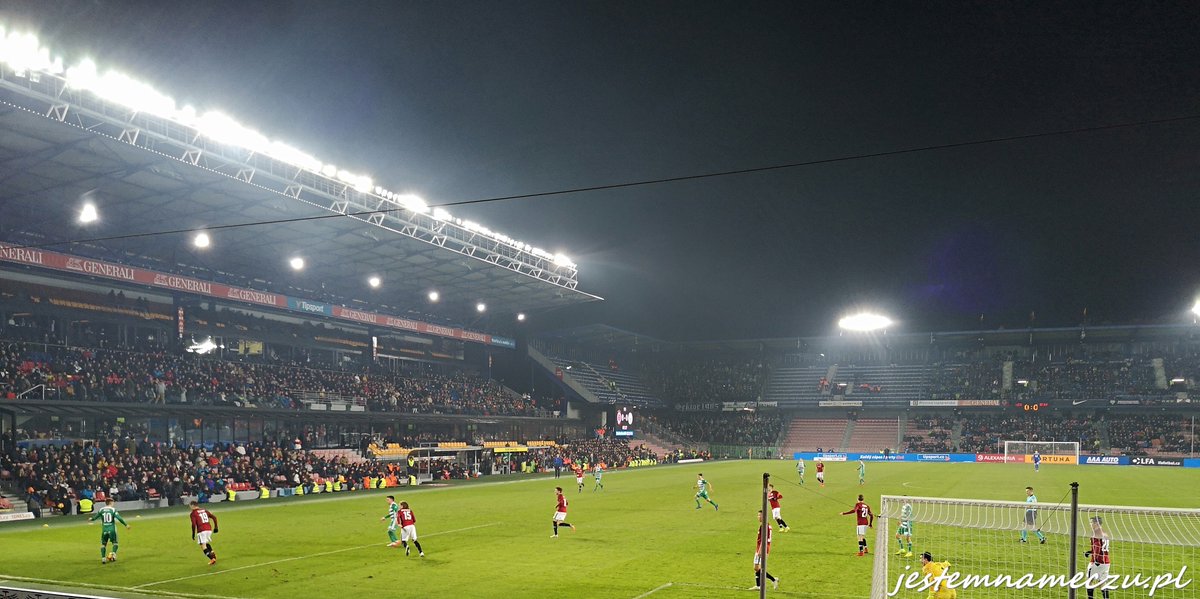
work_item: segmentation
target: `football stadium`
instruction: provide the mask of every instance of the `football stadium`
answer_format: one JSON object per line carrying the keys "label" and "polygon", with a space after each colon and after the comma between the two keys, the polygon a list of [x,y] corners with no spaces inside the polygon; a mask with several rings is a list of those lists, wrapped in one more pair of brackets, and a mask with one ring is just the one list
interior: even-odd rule
{"label": "football stadium", "polygon": [[[342,592],[374,597],[577,597],[1052,598],[1200,597],[1200,432],[1200,281],[1194,200],[1200,117],[1187,113],[1196,66],[1172,53],[1195,42],[1165,15],[1029,14],[996,6],[928,19],[928,7],[867,16],[795,6],[589,4],[452,7],[251,7],[233,24],[217,7],[139,12],[103,2],[0,8],[0,548],[0,597],[282,599]],[[823,16],[870,39],[915,22],[931,45],[944,21],[964,28],[933,49],[968,107],[1005,97],[1005,108],[950,138],[895,131],[942,118],[902,111],[903,93],[874,105],[855,78],[886,77],[888,44],[860,46],[873,60],[828,58],[836,76],[789,57],[849,48],[817,24]],[[820,125],[868,105],[890,121]],[[1013,115],[1062,103],[1071,118],[1008,120]],[[238,74],[229,56],[260,47],[263,61]],[[710,117],[746,134],[707,144]],[[1112,91],[1121,76],[1176,82]],[[994,79],[956,78],[978,62],[995,66]],[[939,108],[950,122],[968,113],[948,100]],[[1031,87],[1011,97],[992,93],[1020,80]],[[787,140],[756,136],[757,127],[790,131]],[[432,141],[423,155],[403,136]],[[1032,55],[1047,71],[1018,69]],[[126,37],[111,28],[139,16]]]}

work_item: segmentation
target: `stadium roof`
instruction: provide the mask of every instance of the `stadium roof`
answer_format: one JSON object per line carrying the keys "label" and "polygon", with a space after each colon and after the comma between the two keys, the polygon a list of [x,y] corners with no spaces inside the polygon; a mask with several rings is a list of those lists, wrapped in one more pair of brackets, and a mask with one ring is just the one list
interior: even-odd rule
{"label": "stadium roof", "polygon": [[976,344],[1021,346],[1033,343],[1122,343],[1200,335],[1200,330],[1193,324],[1170,323],[1148,324],[977,330],[918,332],[881,335],[863,334],[747,339],[685,341],[667,341],[599,324],[549,331],[536,335],[541,339],[600,349],[635,352],[656,351],[752,353],[757,352],[775,352],[780,353],[818,351],[835,346],[852,346],[858,344],[872,344],[898,346],[928,345],[934,343],[951,345]]}
{"label": "stadium roof", "polygon": [[558,341],[585,346],[612,348],[624,351],[635,351],[642,349],[649,351],[657,351],[677,344],[649,336],[629,331],[603,324],[594,324],[549,331],[538,333],[537,338],[548,341]]}
{"label": "stadium roof", "polygon": [[[70,85],[59,64],[27,69],[15,68],[0,42],[0,207],[0,241],[104,258],[121,257],[175,271],[197,270],[219,280],[237,279],[246,286],[271,291],[294,289],[310,292],[315,299],[339,298],[407,313],[422,312],[464,323],[477,320],[476,303],[486,303],[488,314],[506,314],[544,309],[601,299],[578,289],[575,263],[436,210],[431,213],[421,200],[370,186],[369,180],[341,172],[313,172],[277,150],[205,135],[200,124],[188,125],[122,99]],[[76,221],[84,197],[96,204],[100,220],[83,227]],[[213,246],[201,251],[191,247],[192,231],[208,230]],[[306,267],[297,273],[286,264],[292,256],[303,256]],[[299,219],[311,220],[226,228],[232,224]],[[439,305],[430,308],[427,293],[439,291]],[[367,284],[372,275],[383,281],[377,290]],[[88,243],[59,244],[65,240],[102,239]],[[171,235],[142,235],[173,230]]]}

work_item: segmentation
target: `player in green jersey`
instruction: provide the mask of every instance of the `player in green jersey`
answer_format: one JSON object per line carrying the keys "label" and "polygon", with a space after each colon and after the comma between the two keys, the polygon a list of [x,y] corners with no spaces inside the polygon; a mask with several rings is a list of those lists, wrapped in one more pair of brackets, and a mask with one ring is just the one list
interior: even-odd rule
{"label": "player in green jersey", "polygon": [[[116,527],[116,522],[120,522],[127,529],[131,528],[123,519],[115,508],[113,498],[106,499],[106,505],[98,510],[89,520],[89,524],[98,519],[102,522],[101,543],[101,565],[111,561],[116,561],[118,548],[118,539]],[[112,541],[112,552],[108,553],[107,544]]]}
{"label": "player in green jersey", "polygon": [[[896,534],[896,538],[898,542],[899,548],[896,552],[896,555],[902,555],[909,557],[913,557],[912,546],[913,524],[912,526],[913,510],[911,503],[905,502],[902,507],[900,521]],[[907,549],[904,548],[907,541]]]}
{"label": "player in green jersey", "polygon": [[803,458],[799,458],[797,465],[797,471],[799,476],[799,480],[801,485],[805,484],[805,473],[806,467]]}
{"label": "player in green jersey", "polygon": [[400,543],[397,537],[396,531],[398,525],[396,515],[400,508],[396,502],[394,496],[390,495],[386,497],[389,505],[387,514],[380,520],[386,520],[389,522],[387,531],[390,542],[387,546],[392,547],[397,547]]}
{"label": "player in green jersey", "polygon": [[858,461],[858,468],[859,482],[860,486],[865,485],[865,475],[866,467],[864,462],[861,458]]}
{"label": "player in green jersey", "polygon": [[709,483],[704,478],[702,474],[698,474],[698,479],[696,485],[698,491],[695,496],[696,502],[696,509],[701,509],[700,499],[702,499],[713,505],[715,510],[719,510],[719,506],[709,498],[708,491],[710,487]]}

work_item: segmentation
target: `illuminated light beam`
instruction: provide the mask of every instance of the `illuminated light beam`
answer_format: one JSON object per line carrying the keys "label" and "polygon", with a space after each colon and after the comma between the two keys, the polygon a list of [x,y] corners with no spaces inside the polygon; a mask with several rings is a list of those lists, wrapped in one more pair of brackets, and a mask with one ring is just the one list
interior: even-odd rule
{"label": "illuminated light beam", "polygon": [[[7,65],[17,76],[33,78],[31,74],[44,73],[60,78],[67,87],[87,92],[102,100],[123,106],[137,112],[150,114],[182,124],[217,142],[245,149],[347,184],[358,192],[395,201],[405,208],[416,213],[430,214],[430,206],[412,194],[397,194],[375,185],[371,177],[350,172],[320,161],[313,156],[281,142],[271,140],[262,134],[217,111],[211,111],[200,115],[193,106],[179,107],[173,98],[156,90],[151,86],[122,73],[110,70],[102,72],[92,59],[85,59],[70,68],[64,68],[63,59],[53,56],[34,34],[11,31],[0,24],[0,63]],[[472,222],[472,231],[520,251],[530,253],[551,263],[550,269],[555,271],[559,267],[575,269],[577,265],[562,254],[552,254]],[[440,222],[464,224],[444,209],[433,209],[432,218]],[[406,196],[411,196],[417,200],[405,201]]]}
{"label": "illuminated light beam", "polygon": [[845,330],[854,331],[865,332],[885,329],[894,323],[891,319],[883,315],[871,313],[860,313],[841,318],[838,323],[839,327]]}

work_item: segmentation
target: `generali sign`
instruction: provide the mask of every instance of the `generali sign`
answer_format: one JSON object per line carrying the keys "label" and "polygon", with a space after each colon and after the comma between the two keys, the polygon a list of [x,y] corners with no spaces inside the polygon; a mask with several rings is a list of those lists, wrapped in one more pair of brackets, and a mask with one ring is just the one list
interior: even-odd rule
{"label": "generali sign", "polygon": [[312,314],[319,314],[339,319],[383,327],[486,344],[514,347],[512,340],[483,333],[326,304],[279,294],[237,287],[190,277],[160,272],[114,263],[38,249],[14,247],[0,244],[0,261],[95,277],[214,298],[233,300],[249,304]]}

